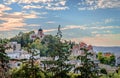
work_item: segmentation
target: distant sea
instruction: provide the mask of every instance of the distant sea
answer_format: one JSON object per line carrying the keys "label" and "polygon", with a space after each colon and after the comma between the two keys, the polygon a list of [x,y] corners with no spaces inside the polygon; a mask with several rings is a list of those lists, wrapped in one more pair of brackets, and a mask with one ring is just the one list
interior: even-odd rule
{"label": "distant sea", "polygon": [[120,46],[116,47],[108,47],[98,46],[94,46],[93,49],[96,53],[101,52],[105,53],[106,52],[114,53],[116,55],[120,55]]}

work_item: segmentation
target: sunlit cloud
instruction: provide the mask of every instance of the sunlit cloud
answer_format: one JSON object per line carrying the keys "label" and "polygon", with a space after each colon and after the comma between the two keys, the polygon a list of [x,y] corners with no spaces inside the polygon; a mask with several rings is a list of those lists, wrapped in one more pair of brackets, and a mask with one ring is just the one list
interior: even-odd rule
{"label": "sunlit cloud", "polygon": [[77,42],[82,42],[80,41],[85,42],[88,44],[91,44],[97,46],[120,46],[120,34],[103,34],[105,35],[101,35],[93,37],[88,37],[78,38],[74,38],[70,40]]}
{"label": "sunlit cloud", "polygon": [[[3,12],[8,10],[12,10],[13,9],[5,5],[1,4],[0,5],[0,13],[4,13]],[[1,16],[1,15],[0,14],[0,16]]]}
{"label": "sunlit cloud", "polygon": [[[17,30],[19,29],[15,27],[22,27],[27,25],[27,23],[25,23],[25,20],[35,18],[36,18],[38,17],[34,14],[24,14],[21,12],[16,12],[12,13],[11,14],[9,13],[5,13],[1,15],[0,20],[4,21],[0,24],[0,31],[5,31],[14,30],[18,29]],[[23,28],[23,30],[24,30],[24,29]]]}

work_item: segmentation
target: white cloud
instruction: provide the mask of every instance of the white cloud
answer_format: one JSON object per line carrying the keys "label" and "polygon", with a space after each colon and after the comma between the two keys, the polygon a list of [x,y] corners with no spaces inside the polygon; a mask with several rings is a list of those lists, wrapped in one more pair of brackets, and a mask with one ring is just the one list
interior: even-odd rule
{"label": "white cloud", "polygon": [[77,9],[79,10],[86,10],[86,7],[81,7],[79,8]]}
{"label": "white cloud", "polygon": [[97,32],[99,31],[93,31],[90,33],[95,34],[99,33]]}
{"label": "white cloud", "polygon": [[[7,10],[11,10],[13,9],[5,5],[1,4],[0,5],[0,13],[2,13]],[[0,16],[1,16],[1,15],[0,14]]]}
{"label": "white cloud", "polygon": [[105,29],[120,29],[120,26],[95,26],[91,27],[88,28],[92,29],[96,29],[100,30]]}
{"label": "white cloud", "polygon": [[85,30],[87,27],[84,25],[79,26],[81,25],[67,25],[66,27],[62,28],[63,30],[70,29],[74,29],[78,28],[82,30]]}
{"label": "white cloud", "polygon": [[[103,31],[103,33],[111,33],[111,31],[107,30],[103,30],[104,29],[118,29],[119,28],[120,30],[120,26],[92,26],[92,27],[84,25],[68,25],[66,26],[61,28],[61,30],[65,30],[76,29],[87,30],[92,29],[97,30],[95,31],[90,32],[93,34],[99,35],[97,34],[102,32],[97,31],[98,30],[102,30]],[[56,31],[57,29],[58,28],[54,29],[44,30],[47,32]],[[48,23],[52,23],[50,20]]]}
{"label": "white cloud", "polygon": [[103,32],[107,33],[111,33],[111,31],[107,30]]}
{"label": "white cloud", "polygon": [[[78,4],[79,8],[77,9],[82,10],[93,10],[98,9],[102,8],[100,9],[111,8],[120,8],[120,0],[87,0],[83,1],[79,3]],[[83,6],[84,6],[84,7],[83,8]]]}
{"label": "white cloud", "polygon": [[54,1],[52,0],[4,0],[6,4],[11,4],[16,2],[20,4],[25,4],[38,3],[44,3]]}
{"label": "white cloud", "polygon": [[104,23],[105,21],[105,24],[110,23],[114,21],[111,17],[110,19],[105,19]]}
{"label": "white cloud", "polygon": [[112,32],[109,30],[104,30],[102,31],[93,31],[90,33],[94,36],[101,36],[103,34],[110,34]]}
{"label": "white cloud", "polygon": [[[82,30],[85,30],[87,28],[85,26],[81,26],[73,25],[68,25],[66,26],[61,28],[61,30],[66,30],[73,29],[77,29],[78,28]],[[56,28],[57,29],[53,29],[43,30],[46,32],[51,32],[59,30]]]}
{"label": "white cloud", "polygon": [[43,8],[43,6],[35,5],[27,5],[22,7],[24,8],[22,9],[39,9]]}
{"label": "white cloud", "polygon": [[58,30],[56,29],[47,29],[49,30],[44,30],[44,32],[52,32]]}
{"label": "white cloud", "polygon": [[41,26],[38,24],[27,24],[27,26],[34,26],[32,27]]}
{"label": "white cloud", "polygon": [[56,22],[54,21],[49,21],[45,23],[49,24],[54,24]]}
{"label": "white cloud", "polygon": [[[61,28],[61,30],[65,30],[74,29],[80,28],[79,29],[85,30],[87,28],[85,26],[81,26],[73,25],[68,25],[66,26]],[[56,28],[54,29],[43,30],[45,31],[43,32],[51,32],[59,30]],[[50,24],[52,21],[49,21]]]}
{"label": "white cloud", "polygon": [[66,6],[64,7],[47,7],[49,6],[45,7],[46,9],[51,10],[63,10],[70,9]]}
{"label": "white cloud", "polygon": [[70,9],[64,4],[66,4],[66,0],[4,0],[5,3],[9,5],[16,2],[17,3],[20,5],[22,4],[26,4],[27,5],[22,5],[23,9],[31,9],[33,8],[36,9],[34,8],[39,9],[44,8],[50,10],[63,10]]}
{"label": "white cloud", "polygon": [[83,30],[90,29],[96,29],[94,30],[98,29],[97,30],[110,29],[120,29],[120,26],[95,26],[83,25],[68,25],[62,29],[74,29],[78,28]]}

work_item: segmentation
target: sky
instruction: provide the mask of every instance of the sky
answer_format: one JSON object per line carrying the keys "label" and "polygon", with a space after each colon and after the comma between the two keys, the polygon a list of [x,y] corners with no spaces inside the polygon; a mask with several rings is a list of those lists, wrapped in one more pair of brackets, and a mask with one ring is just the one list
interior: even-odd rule
{"label": "sky", "polygon": [[61,25],[61,29],[63,37],[63,39],[71,40],[77,42],[82,42],[80,41],[96,46],[120,46],[120,0],[0,0],[0,37],[3,38],[10,38],[16,35],[20,32],[22,31],[23,32],[36,31],[40,28],[42,28],[45,34],[51,34],[55,35],[57,33],[57,29],[58,25]]}

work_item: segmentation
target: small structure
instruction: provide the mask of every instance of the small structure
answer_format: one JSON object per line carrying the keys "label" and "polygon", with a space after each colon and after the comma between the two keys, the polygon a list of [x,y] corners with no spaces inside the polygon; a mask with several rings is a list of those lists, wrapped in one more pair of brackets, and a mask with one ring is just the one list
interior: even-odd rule
{"label": "small structure", "polygon": [[118,66],[120,65],[120,55],[116,55],[116,61],[115,65]]}
{"label": "small structure", "polygon": [[39,28],[37,34],[33,33],[30,35],[30,39],[33,40],[37,39],[35,38],[43,39],[45,35],[44,36],[43,29],[40,28],[40,30]]}

